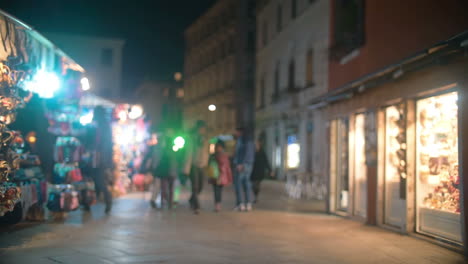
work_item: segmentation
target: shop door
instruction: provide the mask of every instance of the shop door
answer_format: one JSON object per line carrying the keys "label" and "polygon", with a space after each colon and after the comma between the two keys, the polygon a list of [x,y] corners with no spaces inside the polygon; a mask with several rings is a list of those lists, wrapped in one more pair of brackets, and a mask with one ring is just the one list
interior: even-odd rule
{"label": "shop door", "polygon": [[384,222],[385,224],[397,227],[401,227],[405,220],[405,201],[402,197],[402,193],[406,190],[400,190],[407,187],[401,182],[406,175],[405,165],[406,161],[406,124],[405,120],[406,112],[404,104],[396,106],[390,106],[385,109],[385,147],[384,202]]}
{"label": "shop door", "polygon": [[416,106],[417,110],[416,149],[417,170],[416,177],[416,197],[417,219],[416,231],[438,237],[461,243],[461,229],[459,179],[458,148],[458,120],[457,93],[454,92],[418,100]]}
{"label": "shop door", "polygon": [[349,131],[349,121],[347,118],[337,120],[336,131],[336,172],[336,208],[338,211],[347,212],[349,205],[349,166],[348,162],[349,160],[348,155],[349,143],[349,139],[348,135]]}
{"label": "shop door", "polygon": [[365,145],[365,114],[359,114],[355,116],[354,151],[354,189],[355,187],[354,196],[354,215],[364,217],[364,219],[367,215],[367,169],[365,156],[366,152]]}

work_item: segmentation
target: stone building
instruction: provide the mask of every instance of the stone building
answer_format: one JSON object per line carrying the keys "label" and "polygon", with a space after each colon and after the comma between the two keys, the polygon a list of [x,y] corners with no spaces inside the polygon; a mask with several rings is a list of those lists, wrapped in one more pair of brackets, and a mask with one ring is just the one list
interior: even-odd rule
{"label": "stone building", "polygon": [[308,104],[310,100],[327,92],[328,76],[329,8],[330,4],[326,1],[292,0],[268,0],[259,2],[257,10],[256,97],[256,132],[258,137],[265,141],[267,152],[276,171],[277,178],[285,178],[296,174],[305,183],[309,184],[309,195],[324,198],[324,183],[326,167],[324,160],[326,129],[322,110],[311,109]]}
{"label": "stone building", "polygon": [[[255,0],[219,0],[190,26],[185,33],[186,46],[184,72],[184,115],[187,127],[191,126],[196,119],[206,120],[210,128],[210,134],[215,135],[233,132],[236,126],[248,126],[253,124],[254,73],[255,29]],[[216,105],[216,111],[208,111],[208,105]]]}
{"label": "stone building", "polygon": [[45,35],[55,43],[63,48],[63,50],[72,56],[87,69],[87,77],[90,81],[92,92],[97,95],[109,99],[117,100],[121,98],[122,80],[123,50],[125,42],[124,39],[95,37],[95,36],[74,35],[59,33],[46,33]]}

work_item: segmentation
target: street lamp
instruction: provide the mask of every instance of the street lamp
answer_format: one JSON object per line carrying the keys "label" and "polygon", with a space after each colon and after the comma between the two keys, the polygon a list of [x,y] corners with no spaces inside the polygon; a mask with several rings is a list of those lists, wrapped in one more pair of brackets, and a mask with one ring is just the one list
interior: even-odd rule
{"label": "street lamp", "polygon": [[216,111],[217,107],[216,109],[216,105],[212,104],[211,103],[208,107],[208,110],[212,112]]}

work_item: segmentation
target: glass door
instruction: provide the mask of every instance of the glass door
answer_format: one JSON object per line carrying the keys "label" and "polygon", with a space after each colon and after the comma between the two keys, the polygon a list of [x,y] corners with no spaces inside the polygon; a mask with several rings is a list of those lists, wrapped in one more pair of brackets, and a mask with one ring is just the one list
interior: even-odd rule
{"label": "glass door", "polygon": [[337,202],[336,206],[337,210],[347,212],[349,205],[349,173],[348,169],[349,165],[348,163],[349,157],[348,159],[349,140],[348,136],[349,126],[349,120],[346,118],[337,120],[337,129],[336,134],[337,138],[336,143],[336,183],[336,196],[337,194],[336,202]]}
{"label": "glass door", "polygon": [[406,112],[404,104],[391,106],[385,109],[385,172],[384,195],[384,223],[390,225],[397,227],[401,227],[405,220],[405,201],[402,197],[402,192],[401,188],[407,188],[402,182],[406,176],[406,124],[405,120]]}
{"label": "glass door", "polygon": [[359,114],[355,116],[354,158],[354,184],[355,188],[354,201],[354,215],[360,216],[365,218],[367,215],[367,173],[365,141],[365,114]]}

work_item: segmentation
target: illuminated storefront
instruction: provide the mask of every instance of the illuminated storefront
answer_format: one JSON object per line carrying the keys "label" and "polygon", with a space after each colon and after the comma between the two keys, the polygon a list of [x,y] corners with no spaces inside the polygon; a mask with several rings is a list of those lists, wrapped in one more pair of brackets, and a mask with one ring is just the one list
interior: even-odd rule
{"label": "illuminated storefront", "polygon": [[346,117],[341,119],[333,120],[331,124],[330,164],[331,176],[331,200],[332,211],[339,212],[347,212],[349,204],[349,176],[348,165],[349,155],[348,151],[349,145],[348,137],[349,129],[349,121]]}
{"label": "illuminated storefront", "polygon": [[416,131],[416,205],[417,231],[423,233],[452,240],[456,242],[461,242],[460,195],[459,186],[460,182],[458,156],[458,119],[457,92],[453,92],[422,99],[416,102],[416,116],[417,120]]}
{"label": "illuminated storefront", "polygon": [[354,204],[354,215],[366,218],[367,212],[367,170],[366,166],[365,131],[365,114],[362,113],[355,116],[354,137]]}
{"label": "illuminated storefront", "polygon": [[385,150],[384,154],[385,158],[384,171],[384,208],[383,223],[400,229],[404,224],[405,210],[406,208],[404,199],[405,187],[404,182],[406,178],[406,119],[406,113],[405,104],[400,104],[387,107],[384,109],[385,121]]}

